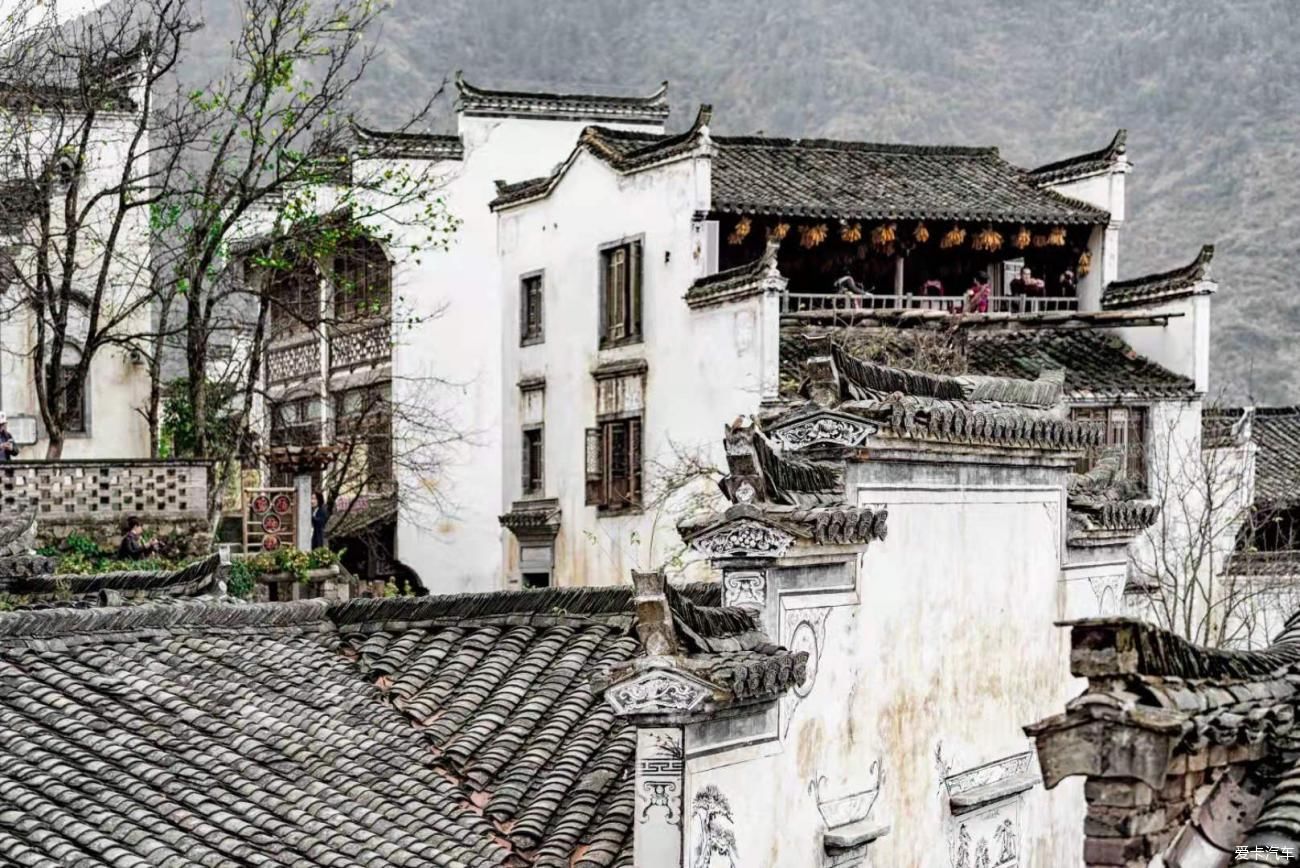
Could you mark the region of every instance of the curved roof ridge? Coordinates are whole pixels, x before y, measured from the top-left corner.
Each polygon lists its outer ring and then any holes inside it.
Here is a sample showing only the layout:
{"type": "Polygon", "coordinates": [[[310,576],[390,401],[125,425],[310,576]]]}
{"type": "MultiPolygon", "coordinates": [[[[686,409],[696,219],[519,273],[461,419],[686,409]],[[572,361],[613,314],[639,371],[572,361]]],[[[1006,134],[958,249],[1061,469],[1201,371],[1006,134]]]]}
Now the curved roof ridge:
{"type": "Polygon", "coordinates": [[[471,115],[535,117],[558,119],[607,119],[625,123],[663,124],[669,113],[667,94],[669,83],[666,79],[653,93],[639,96],[626,96],[572,92],[557,92],[489,89],[475,86],[466,81],[461,70],[455,73],[455,84],[458,95],[456,105],[458,111],[471,115]]]}
{"type": "Polygon", "coordinates": [[[1029,170],[1028,174],[1041,183],[1049,183],[1077,175],[1105,169],[1127,152],[1127,129],[1121,127],[1106,146],[1096,150],[1050,162],[1029,170]]]}
{"type": "Polygon", "coordinates": [[[846,140],[813,137],[793,138],[758,136],[712,136],[715,142],[730,146],[819,149],[882,153],[900,155],[914,154],[923,155],[990,157],[1001,159],[998,146],[929,145],[903,143],[888,143],[846,140]]]}
{"type": "Polygon", "coordinates": [[[133,636],[139,632],[196,627],[229,629],[294,627],[312,624],[327,624],[328,603],[324,599],[281,603],[192,602],[84,609],[60,608],[0,613],[0,644],[94,634],[109,638],[114,634],[133,636]]]}
{"type": "Polygon", "coordinates": [[[1215,248],[1213,244],[1205,244],[1189,264],[1164,271],[1110,282],[1102,292],[1102,308],[1118,307],[1160,299],[1166,300],[1187,295],[1198,284],[1212,280],[1211,269],[1215,248]]]}

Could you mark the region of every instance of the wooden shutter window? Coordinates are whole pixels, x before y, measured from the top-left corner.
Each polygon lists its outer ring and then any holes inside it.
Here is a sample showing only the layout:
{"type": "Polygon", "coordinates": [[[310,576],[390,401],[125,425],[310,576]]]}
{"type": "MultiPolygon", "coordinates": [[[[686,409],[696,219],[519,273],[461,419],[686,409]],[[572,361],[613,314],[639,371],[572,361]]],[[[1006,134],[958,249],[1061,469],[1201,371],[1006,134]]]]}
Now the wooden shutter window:
{"type": "Polygon", "coordinates": [[[1129,478],[1145,485],[1146,479],[1146,413],[1145,408],[1129,408],[1128,413],[1128,427],[1126,441],[1126,472],[1129,478]]]}
{"type": "Polygon", "coordinates": [[[642,424],[640,419],[633,419],[628,421],[628,466],[629,487],[627,502],[632,505],[640,506],[642,494],[642,424]]]}
{"type": "Polygon", "coordinates": [[[521,432],[521,490],[524,495],[530,493],[531,477],[531,445],[529,432],[525,430],[521,432]]]}
{"type": "Polygon", "coordinates": [[[606,310],[607,314],[606,337],[612,341],[620,340],[626,336],[625,323],[626,319],[625,300],[627,273],[627,252],[625,248],[618,248],[607,253],[606,292],[606,310]]]}
{"type": "Polygon", "coordinates": [[[606,504],[603,468],[603,442],[601,428],[588,428],[585,432],[585,466],[586,504],[600,506],[606,504]]]}
{"type": "Polygon", "coordinates": [[[628,277],[628,305],[629,309],[628,322],[628,331],[630,336],[640,336],[642,332],[642,271],[643,267],[642,244],[638,240],[629,246],[630,262],[627,269],[628,277]]]}

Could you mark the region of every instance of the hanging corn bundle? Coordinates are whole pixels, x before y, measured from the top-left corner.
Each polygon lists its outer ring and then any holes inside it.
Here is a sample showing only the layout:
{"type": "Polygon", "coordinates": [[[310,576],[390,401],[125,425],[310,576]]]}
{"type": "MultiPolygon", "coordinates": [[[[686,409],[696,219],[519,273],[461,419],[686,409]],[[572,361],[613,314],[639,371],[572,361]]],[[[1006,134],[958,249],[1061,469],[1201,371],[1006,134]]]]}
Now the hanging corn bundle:
{"type": "Polygon", "coordinates": [[[994,252],[1002,248],[1003,243],[1003,236],[991,227],[987,227],[975,235],[971,243],[972,250],[994,252]]]}
{"type": "Polygon", "coordinates": [[[929,240],[930,234],[928,229],[924,223],[918,223],[913,232],[913,239],[919,244],[924,244],[929,240]]]}
{"type": "Polygon", "coordinates": [[[829,234],[829,227],[825,224],[816,224],[818,225],[801,227],[801,238],[800,243],[805,249],[810,249],[819,245],[825,241],[829,234]]]}
{"type": "Polygon", "coordinates": [[[1044,234],[1035,234],[1033,236],[1032,243],[1034,247],[1039,248],[1044,247],[1048,245],[1048,236],[1044,234]]]}
{"type": "Polygon", "coordinates": [[[1077,273],[1079,277],[1084,277],[1088,275],[1091,269],[1091,257],[1089,252],[1085,250],[1079,256],[1077,268],[1077,273]]]}
{"type": "Polygon", "coordinates": [[[872,241],[875,246],[882,249],[891,247],[897,236],[896,225],[892,223],[879,225],[872,230],[872,241]]]}
{"type": "Polygon", "coordinates": [[[752,227],[751,219],[747,216],[742,216],[728,237],[728,243],[732,245],[737,245],[743,242],[746,237],[750,234],[752,227]]]}
{"type": "Polygon", "coordinates": [[[779,223],[772,227],[768,231],[768,237],[778,242],[784,240],[790,228],[789,223],[779,223]]]}
{"type": "Polygon", "coordinates": [[[1027,227],[1022,225],[1018,230],[1014,238],[1013,243],[1016,248],[1022,250],[1030,246],[1032,239],[1031,233],[1027,227]]]}
{"type": "Polygon", "coordinates": [[[860,223],[855,222],[851,224],[845,223],[841,224],[841,230],[840,234],[841,240],[847,243],[854,243],[860,241],[863,235],[862,228],[860,223]]]}
{"type": "Polygon", "coordinates": [[[941,248],[946,249],[957,247],[964,243],[967,235],[966,230],[959,226],[953,226],[944,236],[940,243],[941,248]]]}
{"type": "Polygon", "coordinates": [[[1051,246],[1064,246],[1066,242],[1066,229],[1062,226],[1053,226],[1047,237],[1047,244],[1051,246]]]}

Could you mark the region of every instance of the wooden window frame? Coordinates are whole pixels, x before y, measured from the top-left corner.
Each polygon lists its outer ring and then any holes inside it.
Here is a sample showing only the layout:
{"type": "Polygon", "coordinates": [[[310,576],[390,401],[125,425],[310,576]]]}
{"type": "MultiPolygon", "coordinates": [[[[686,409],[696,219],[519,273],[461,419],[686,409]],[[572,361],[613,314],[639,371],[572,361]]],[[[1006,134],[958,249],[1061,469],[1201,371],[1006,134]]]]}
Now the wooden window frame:
{"type": "Polygon", "coordinates": [[[88,392],[84,380],[75,383],[72,376],[78,366],[74,363],[60,365],[60,388],[59,399],[64,410],[64,435],[87,435],[89,431],[88,392]]]}
{"type": "Polygon", "coordinates": [[[545,488],[545,437],[543,424],[529,424],[521,427],[521,486],[522,496],[526,498],[544,496],[545,488]],[[533,447],[537,449],[536,463],[533,459],[533,447]]]}
{"type": "Polygon", "coordinates": [[[600,246],[598,260],[598,336],[600,348],[637,344],[644,342],[644,290],[645,252],[643,235],[623,238],[600,246]],[[622,273],[613,280],[615,261],[624,262],[622,273]]]}
{"type": "Polygon", "coordinates": [[[1104,442],[1101,446],[1089,448],[1075,466],[1075,472],[1085,473],[1094,468],[1104,452],[1117,446],[1124,450],[1124,476],[1139,483],[1145,491],[1148,487],[1148,453],[1150,438],[1150,407],[1145,405],[1088,404],[1071,408],[1071,420],[1104,424],[1104,442]]]}
{"type": "Polygon", "coordinates": [[[365,321],[390,314],[392,302],[392,266],[382,246],[371,238],[357,238],[345,243],[333,258],[334,314],[336,321],[344,323],[365,321]],[[358,302],[365,300],[359,307],[358,302]]]}
{"type": "Polygon", "coordinates": [[[272,271],[267,279],[271,284],[266,288],[271,297],[270,313],[272,339],[300,335],[316,330],[320,323],[321,282],[318,270],[309,263],[300,263],[288,272],[272,271]]]}
{"type": "Polygon", "coordinates": [[[519,281],[520,303],[520,346],[526,346],[544,343],[545,337],[545,281],[543,271],[538,270],[521,275],[519,281]],[[532,323],[529,315],[532,311],[530,289],[532,284],[536,284],[536,331],[531,330],[532,323]]]}
{"type": "Polygon", "coordinates": [[[599,417],[596,426],[586,429],[584,442],[586,482],[586,502],[606,514],[638,512],[644,507],[644,415],[638,412],[615,414],[599,417]],[[621,435],[625,445],[619,449],[618,439],[621,435]]]}

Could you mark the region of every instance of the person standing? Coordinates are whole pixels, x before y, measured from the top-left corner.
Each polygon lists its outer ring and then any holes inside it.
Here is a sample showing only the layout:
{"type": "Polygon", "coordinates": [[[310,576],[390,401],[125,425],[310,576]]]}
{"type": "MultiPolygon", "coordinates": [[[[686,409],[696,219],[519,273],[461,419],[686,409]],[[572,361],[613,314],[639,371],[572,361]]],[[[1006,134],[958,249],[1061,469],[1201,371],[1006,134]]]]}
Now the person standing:
{"type": "Polygon", "coordinates": [[[982,273],[976,273],[973,279],[972,285],[967,294],[966,313],[988,313],[991,293],[991,286],[986,275],[982,273]]]}
{"type": "Polygon", "coordinates": [[[312,503],[311,522],[312,526],[311,545],[312,550],[325,547],[325,529],[330,515],[322,494],[318,490],[312,493],[312,503]]]}
{"type": "Polygon", "coordinates": [[[5,413],[0,413],[0,462],[7,462],[16,458],[18,454],[19,449],[12,435],[7,428],[7,417],[5,413]]]}

